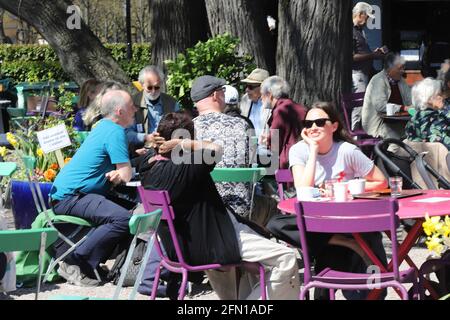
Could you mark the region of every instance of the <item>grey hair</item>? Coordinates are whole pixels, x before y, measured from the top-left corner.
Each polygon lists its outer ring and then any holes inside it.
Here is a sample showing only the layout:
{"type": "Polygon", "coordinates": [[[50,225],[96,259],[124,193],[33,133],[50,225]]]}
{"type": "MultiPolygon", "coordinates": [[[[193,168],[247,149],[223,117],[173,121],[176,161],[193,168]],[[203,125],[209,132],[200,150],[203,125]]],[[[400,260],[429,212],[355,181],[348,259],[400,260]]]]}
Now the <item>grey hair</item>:
{"type": "Polygon", "coordinates": [[[103,95],[101,99],[101,108],[100,106],[101,111],[101,115],[105,118],[111,118],[115,117],[115,113],[118,108],[120,109],[124,109],[125,108],[126,100],[126,96],[123,94],[127,92],[126,91],[120,90],[109,90],[110,94],[106,95],[103,95]]]}
{"type": "Polygon", "coordinates": [[[138,76],[138,81],[142,84],[143,84],[145,79],[145,75],[148,73],[152,73],[157,75],[159,78],[162,85],[164,82],[164,75],[161,70],[157,66],[153,65],[148,65],[141,69],[138,76]]]}
{"type": "Polygon", "coordinates": [[[441,90],[441,82],[432,78],[426,78],[413,86],[412,91],[412,104],[416,110],[426,110],[429,106],[429,100],[436,95],[440,94],[441,90]]]}
{"type": "Polygon", "coordinates": [[[289,96],[289,92],[290,88],[288,83],[282,78],[278,76],[271,76],[264,80],[261,85],[261,93],[262,95],[266,95],[270,93],[275,99],[286,98],[289,96]]]}
{"type": "Polygon", "coordinates": [[[448,72],[450,64],[450,59],[445,59],[443,63],[442,63],[440,68],[437,72],[437,76],[436,78],[437,80],[441,80],[443,83],[445,80],[445,76],[446,72],[448,72]]]}
{"type": "Polygon", "coordinates": [[[367,3],[363,2],[359,2],[353,7],[352,12],[353,16],[354,16],[360,13],[371,14],[372,14],[373,9],[371,5],[367,3]],[[370,9],[370,13],[369,11],[370,9]]]}
{"type": "Polygon", "coordinates": [[[99,92],[92,102],[89,104],[83,117],[83,121],[86,126],[92,126],[101,116],[101,99],[105,93],[111,90],[122,90],[124,89],[123,85],[118,82],[114,81],[108,81],[103,83],[101,88],[99,92]]]}
{"type": "Polygon", "coordinates": [[[386,55],[384,59],[384,70],[388,70],[399,64],[405,65],[405,59],[397,53],[391,52],[387,54],[386,55]]]}

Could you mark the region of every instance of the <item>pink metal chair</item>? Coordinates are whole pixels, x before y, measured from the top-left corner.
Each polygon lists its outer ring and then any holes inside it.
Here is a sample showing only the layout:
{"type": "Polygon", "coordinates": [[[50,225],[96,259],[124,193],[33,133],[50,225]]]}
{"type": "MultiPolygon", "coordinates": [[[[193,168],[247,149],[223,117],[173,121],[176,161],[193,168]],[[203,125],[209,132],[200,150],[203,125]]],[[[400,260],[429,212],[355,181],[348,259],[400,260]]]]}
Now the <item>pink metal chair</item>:
{"type": "Polygon", "coordinates": [[[373,147],[381,140],[368,135],[362,128],[360,129],[352,130],[351,119],[352,112],[355,107],[359,107],[363,105],[365,92],[359,93],[341,94],[341,106],[343,110],[344,116],[345,121],[347,129],[352,137],[354,137],[359,147],[364,148],[370,149],[370,154],[374,153],[373,152],[373,147]]]}
{"type": "Polygon", "coordinates": [[[155,299],[160,276],[161,266],[169,270],[169,271],[182,274],[182,283],[179,292],[178,299],[183,300],[185,295],[185,291],[188,279],[188,272],[196,272],[209,270],[213,269],[218,270],[228,270],[232,267],[242,267],[247,271],[253,273],[258,273],[260,278],[261,296],[261,300],[266,300],[266,292],[265,271],[263,266],[259,263],[255,263],[243,261],[237,265],[224,265],[218,264],[198,265],[194,266],[190,265],[186,262],[181,249],[173,222],[175,216],[169,195],[167,191],[161,191],[147,190],[140,186],[138,190],[145,210],[152,210],[162,209],[162,213],[161,220],[165,220],[168,226],[171,239],[176,253],[177,261],[174,261],[162,253],[160,240],[156,236],[155,246],[157,251],[161,258],[161,262],[156,271],[152,290],[151,299],[155,299]]]}
{"type": "Polygon", "coordinates": [[[292,174],[290,170],[291,169],[279,169],[275,171],[275,177],[278,187],[278,193],[281,201],[285,199],[284,194],[284,187],[283,183],[292,183],[294,182],[292,174]]]}
{"type": "Polygon", "coordinates": [[[397,199],[384,199],[386,200],[345,202],[341,203],[333,202],[296,202],[295,207],[297,218],[297,224],[299,229],[305,267],[304,272],[304,287],[300,293],[300,299],[303,299],[312,287],[329,289],[331,301],[335,299],[335,290],[339,289],[346,290],[368,290],[392,287],[399,291],[403,299],[408,300],[408,293],[402,283],[412,283],[417,290],[417,277],[415,268],[410,268],[404,271],[399,271],[396,229],[400,223],[396,214],[398,207],[397,199]],[[392,251],[393,271],[374,274],[342,272],[326,268],[316,275],[311,274],[310,259],[306,237],[306,232],[334,233],[360,233],[389,231],[392,243],[392,251]]]}

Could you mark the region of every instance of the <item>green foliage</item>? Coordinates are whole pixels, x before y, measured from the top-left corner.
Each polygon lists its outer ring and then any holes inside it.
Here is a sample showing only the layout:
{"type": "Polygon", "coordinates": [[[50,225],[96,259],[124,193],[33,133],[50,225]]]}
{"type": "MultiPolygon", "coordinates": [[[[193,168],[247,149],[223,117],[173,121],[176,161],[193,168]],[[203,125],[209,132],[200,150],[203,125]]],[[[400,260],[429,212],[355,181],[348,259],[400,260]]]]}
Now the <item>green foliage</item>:
{"type": "Polygon", "coordinates": [[[180,53],[175,60],[169,60],[165,61],[168,71],[167,88],[168,93],[174,97],[179,101],[183,108],[191,108],[193,104],[190,98],[190,90],[193,81],[196,77],[204,75],[213,75],[224,79],[231,85],[238,85],[240,79],[245,75],[251,72],[255,67],[252,57],[248,55],[240,56],[237,53],[237,47],[239,43],[239,39],[228,34],[224,34],[215,37],[205,42],[199,42],[192,48],[187,49],[185,54],[180,53]]]}
{"type": "MultiPolygon", "coordinates": [[[[24,82],[31,82],[56,81],[60,82],[71,81],[70,76],[64,72],[57,56],[53,49],[48,45],[16,45],[4,44],[0,46],[1,72],[3,77],[9,77],[14,79],[15,83],[24,82]]],[[[137,79],[140,69],[149,64],[151,56],[151,48],[149,44],[133,44],[133,51],[132,60],[128,61],[126,58],[127,49],[126,44],[108,44],[104,46],[110,51],[112,56],[131,79],[137,79]]]]}

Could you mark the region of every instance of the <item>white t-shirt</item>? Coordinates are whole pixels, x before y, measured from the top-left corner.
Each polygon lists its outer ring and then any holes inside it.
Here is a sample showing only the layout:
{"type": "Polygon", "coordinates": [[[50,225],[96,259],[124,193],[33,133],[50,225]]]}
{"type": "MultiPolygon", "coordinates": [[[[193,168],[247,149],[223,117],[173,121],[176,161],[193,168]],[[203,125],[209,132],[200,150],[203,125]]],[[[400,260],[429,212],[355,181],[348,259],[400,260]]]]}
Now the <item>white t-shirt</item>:
{"type": "MultiPolygon", "coordinates": [[[[317,156],[315,178],[315,185],[317,186],[321,184],[326,180],[331,179],[337,179],[340,172],[344,171],[345,175],[344,180],[350,180],[358,177],[362,178],[369,174],[374,165],[373,161],[368,158],[358,147],[350,143],[340,141],[342,142],[333,142],[333,145],[330,151],[326,154],[317,156]]],[[[309,147],[304,141],[300,141],[291,147],[289,154],[289,163],[290,167],[297,165],[305,166],[310,152],[309,147]]]]}

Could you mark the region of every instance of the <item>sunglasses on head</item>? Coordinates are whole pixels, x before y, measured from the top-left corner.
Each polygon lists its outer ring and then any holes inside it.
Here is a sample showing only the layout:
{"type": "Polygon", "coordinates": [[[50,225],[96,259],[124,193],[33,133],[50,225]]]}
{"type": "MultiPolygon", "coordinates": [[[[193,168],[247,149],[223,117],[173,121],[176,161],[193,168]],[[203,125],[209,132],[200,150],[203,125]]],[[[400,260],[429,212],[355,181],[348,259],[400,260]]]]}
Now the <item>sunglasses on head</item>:
{"type": "Polygon", "coordinates": [[[149,91],[154,89],[155,90],[159,90],[160,88],[160,86],[147,86],[147,90],[149,91]]]}
{"type": "Polygon", "coordinates": [[[317,127],[324,127],[327,121],[332,121],[328,118],[318,118],[320,119],[310,120],[304,120],[303,123],[304,127],[309,129],[310,128],[312,127],[314,123],[315,123],[317,127]]]}

